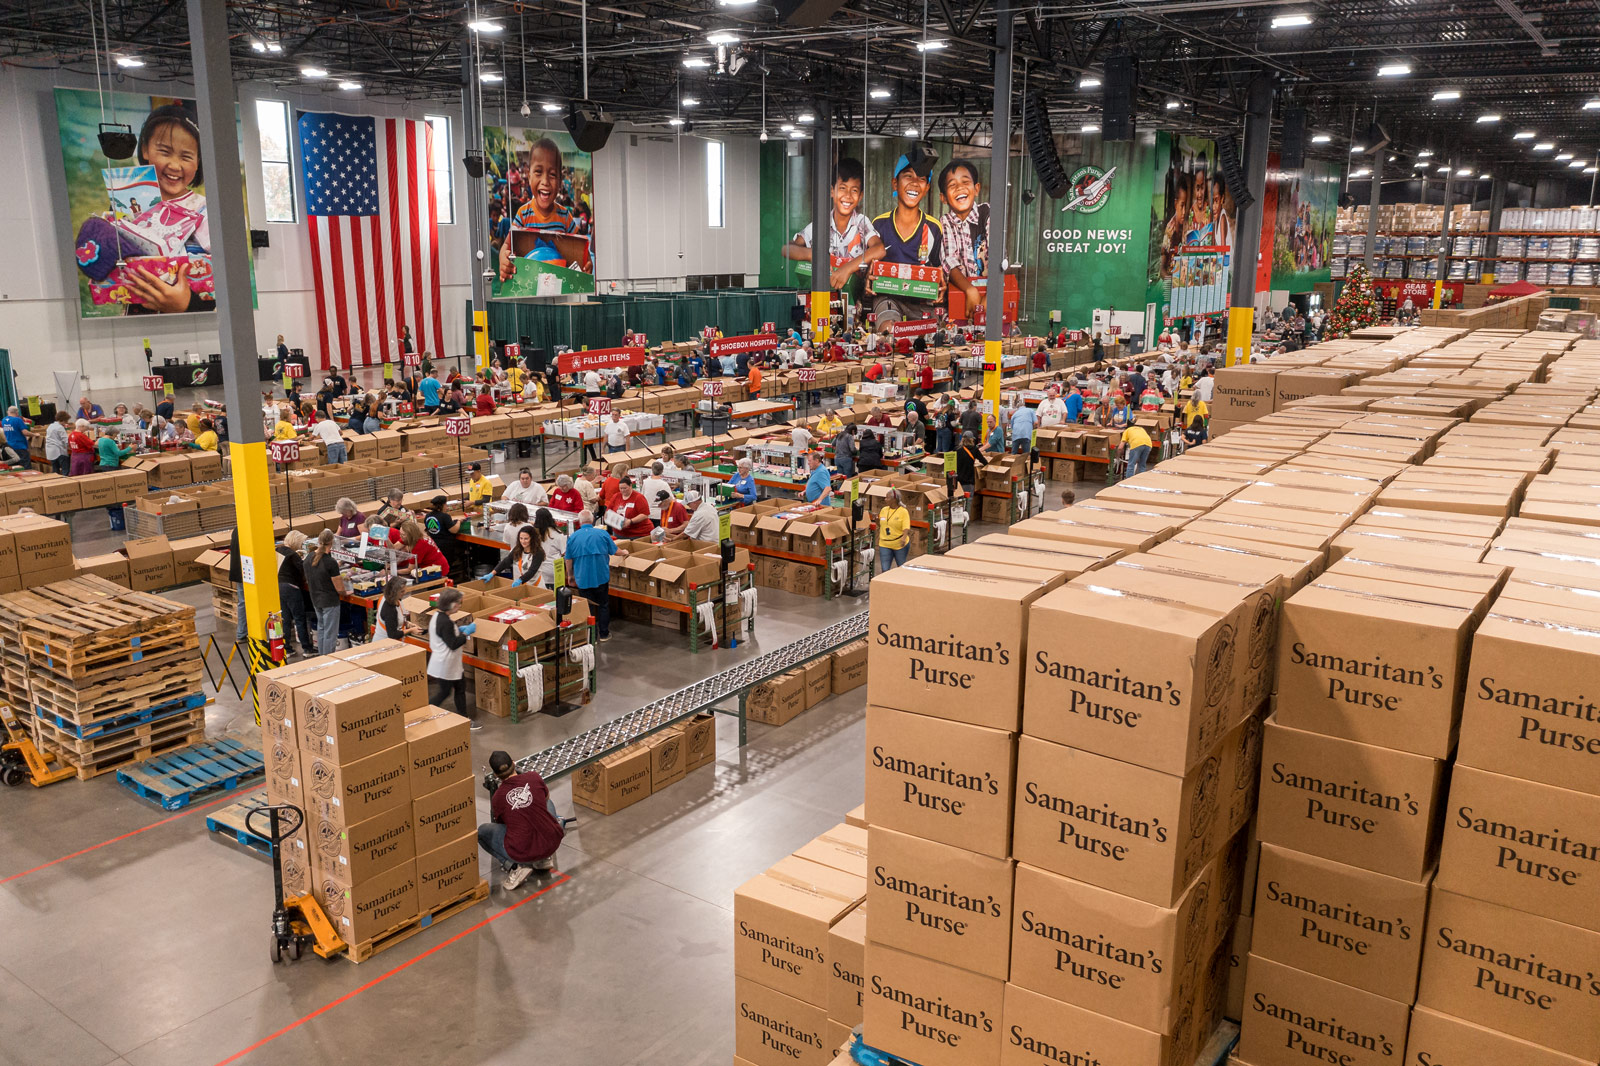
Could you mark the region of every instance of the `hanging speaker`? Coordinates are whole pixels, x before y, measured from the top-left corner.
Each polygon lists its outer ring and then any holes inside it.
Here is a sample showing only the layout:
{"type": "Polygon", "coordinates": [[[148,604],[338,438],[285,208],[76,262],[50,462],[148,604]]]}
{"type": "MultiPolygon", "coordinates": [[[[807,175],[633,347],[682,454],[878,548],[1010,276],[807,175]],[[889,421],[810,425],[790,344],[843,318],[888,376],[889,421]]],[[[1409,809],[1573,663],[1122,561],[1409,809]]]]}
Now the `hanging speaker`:
{"type": "Polygon", "coordinates": [[[485,154],[479,149],[468,149],[465,154],[463,160],[463,165],[470,178],[481,179],[485,174],[485,154]]]}
{"type": "Polygon", "coordinates": [[[606,145],[615,123],[605,119],[600,112],[583,111],[574,109],[565,117],[564,124],[579,151],[591,153],[601,149],[606,145]]]}
{"type": "Polygon", "coordinates": [[[1138,76],[1137,59],[1132,54],[1109,57],[1105,65],[1102,105],[1102,140],[1132,140],[1135,133],[1135,119],[1138,76]]]}
{"type": "Polygon", "coordinates": [[[138,141],[130,126],[125,124],[101,123],[97,138],[103,154],[110,160],[130,159],[135,153],[138,141]]]}
{"type": "Polygon", "coordinates": [[[1286,170],[1296,170],[1304,167],[1305,151],[1305,135],[1306,113],[1303,108],[1294,107],[1284,110],[1281,133],[1280,166],[1286,170]]]}
{"type": "Polygon", "coordinates": [[[1043,190],[1054,199],[1061,199],[1072,191],[1072,183],[1061,162],[1055,146],[1054,136],[1049,123],[1047,102],[1042,94],[1036,94],[1027,103],[1023,129],[1025,142],[1043,190]]]}
{"type": "Polygon", "coordinates": [[[1238,211],[1243,212],[1255,203],[1255,198],[1251,193],[1239,159],[1237,141],[1233,135],[1229,134],[1217,138],[1218,165],[1229,193],[1236,205],[1238,211]]]}

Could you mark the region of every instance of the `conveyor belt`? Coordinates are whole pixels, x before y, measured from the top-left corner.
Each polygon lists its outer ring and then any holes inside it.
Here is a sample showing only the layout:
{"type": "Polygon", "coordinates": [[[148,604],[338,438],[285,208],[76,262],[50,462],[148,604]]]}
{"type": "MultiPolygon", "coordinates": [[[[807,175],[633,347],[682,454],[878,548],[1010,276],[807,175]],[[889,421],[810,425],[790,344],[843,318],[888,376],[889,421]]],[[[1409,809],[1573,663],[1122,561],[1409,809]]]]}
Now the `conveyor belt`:
{"type": "MultiPolygon", "coordinates": [[[[862,637],[867,633],[868,614],[865,610],[774,651],[740,663],[620,717],[518,761],[518,772],[536,771],[547,781],[568,774],[665,728],[703,712],[713,710],[716,704],[746,693],[756,685],[862,637]]],[[[743,703],[741,699],[740,717],[742,727],[743,703]]]]}

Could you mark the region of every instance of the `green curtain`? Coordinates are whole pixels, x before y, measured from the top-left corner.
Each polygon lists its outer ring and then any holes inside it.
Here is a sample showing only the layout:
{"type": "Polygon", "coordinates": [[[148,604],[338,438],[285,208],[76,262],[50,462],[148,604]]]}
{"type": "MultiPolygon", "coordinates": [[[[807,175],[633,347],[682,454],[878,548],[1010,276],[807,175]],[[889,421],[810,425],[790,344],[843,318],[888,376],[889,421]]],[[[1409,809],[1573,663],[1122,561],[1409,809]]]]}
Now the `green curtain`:
{"type": "Polygon", "coordinates": [[[489,300],[488,319],[491,339],[505,343],[527,335],[532,346],[551,349],[558,345],[597,348],[618,346],[626,328],[645,333],[651,344],[696,339],[705,325],[718,325],[727,336],[755,333],[765,321],[773,321],[781,332],[791,325],[796,289],[735,289],[703,292],[655,293],[597,297],[577,304],[500,300],[489,300]]]}

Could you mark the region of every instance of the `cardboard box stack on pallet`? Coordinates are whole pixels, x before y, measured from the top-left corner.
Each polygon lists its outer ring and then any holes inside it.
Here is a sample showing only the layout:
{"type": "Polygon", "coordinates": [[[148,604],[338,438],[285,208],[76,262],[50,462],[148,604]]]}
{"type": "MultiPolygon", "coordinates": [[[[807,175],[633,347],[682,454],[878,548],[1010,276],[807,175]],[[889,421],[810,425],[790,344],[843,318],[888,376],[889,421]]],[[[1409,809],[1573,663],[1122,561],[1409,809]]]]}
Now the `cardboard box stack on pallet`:
{"type": "Polygon", "coordinates": [[[849,507],[824,507],[791,500],[766,500],[737,509],[730,517],[731,539],[744,549],[765,549],[747,553],[753,563],[756,586],[779,589],[799,595],[817,597],[823,596],[825,569],[832,559],[845,559],[850,535],[849,507]]]}
{"type": "Polygon", "coordinates": [[[283,849],[285,895],[313,894],[348,947],[349,958],[358,962],[420,930],[423,916],[439,917],[487,896],[487,883],[479,876],[474,772],[467,719],[427,703],[426,654],[420,649],[397,641],[382,641],[259,673],[268,801],[295,805],[305,811],[305,824],[283,849]]]}
{"type": "Polygon", "coordinates": [[[571,777],[574,803],[601,814],[609,815],[637,803],[672,784],[685,779],[688,773],[713,763],[716,756],[715,714],[703,713],[666,728],[580,769],[571,777]]]}
{"type": "Polygon", "coordinates": [[[93,576],[59,582],[8,597],[2,609],[11,621],[4,629],[8,672],[19,650],[26,667],[21,677],[7,682],[20,719],[30,725],[35,743],[44,752],[54,753],[83,780],[192,744],[204,737],[205,724],[200,655],[193,607],[158,597],[129,591],[93,576]]]}

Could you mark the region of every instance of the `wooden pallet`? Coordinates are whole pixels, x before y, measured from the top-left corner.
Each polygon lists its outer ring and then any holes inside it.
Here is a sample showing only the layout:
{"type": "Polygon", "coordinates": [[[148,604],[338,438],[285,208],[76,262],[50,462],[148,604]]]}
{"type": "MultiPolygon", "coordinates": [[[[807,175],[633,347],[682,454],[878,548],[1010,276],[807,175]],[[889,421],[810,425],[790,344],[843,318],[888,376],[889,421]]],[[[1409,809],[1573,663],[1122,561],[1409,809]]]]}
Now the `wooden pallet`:
{"type": "Polygon", "coordinates": [[[64,681],[52,672],[41,670],[31,685],[32,704],[46,714],[82,727],[90,727],[166,705],[200,690],[203,668],[199,658],[186,657],[146,667],[133,677],[115,685],[84,686],[64,681]]]}
{"type": "Polygon", "coordinates": [[[119,714],[111,714],[85,721],[52,712],[46,705],[35,703],[34,714],[39,720],[69,735],[82,739],[95,739],[119,734],[141,724],[158,723],[188,711],[203,710],[207,700],[202,691],[195,691],[187,695],[119,714]]]}
{"type": "Polygon", "coordinates": [[[207,742],[119,773],[118,782],[143,797],[159,803],[166,810],[176,810],[188,805],[196,796],[213,791],[230,791],[246,780],[264,774],[264,755],[229,737],[207,742]]]}
{"type": "Polygon", "coordinates": [[[119,683],[138,677],[154,668],[180,661],[199,658],[199,636],[191,635],[176,642],[153,648],[143,644],[139,650],[142,654],[136,658],[131,655],[107,660],[100,665],[75,671],[62,669],[52,663],[30,660],[30,677],[51,676],[64,685],[86,688],[119,683]]]}
{"type": "Polygon", "coordinates": [[[480,880],[472,890],[406,922],[400,923],[365,941],[347,946],[344,956],[356,963],[364,962],[419,933],[436,922],[452,916],[477,904],[488,897],[489,887],[487,880],[480,880]]]}
{"type": "Polygon", "coordinates": [[[262,855],[271,858],[272,846],[269,840],[250,829],[245,820],[252,811],[269,805],[264,791],[255,793],[229,805],[216,809],[207,815],[206,821],[207,829],[220,837],[229,839],[262,855]]]}
{"type": "Polygon", "coordinates": [[[198,649],[193,607],[147,594],[125,591],[122,595],[32,617],[22,622],[21,640],[32,662],[74,680],[92,678],[96,671],[139,662],[188,642],[198,649]]]}
{"type": "Polygon", "coordinates": [[[45,724],[36,718],[31,719],[35,728],[36,742],[41,748],[55,753],[73,767],[79,780],[85,780],[123,769],[132,764],[174,752],[204,739],[203,715],[201,722],[190,731],[171,734],[156,734],[127,741],[120,745],[106,749],[86,758],[62,750],[41,734],[45,724]]]}
{"type": "Polygon", "coordinates": [[[34,716],[40,735],[52,748],[75,760],[89,760],[105,754],[145,746],[164,738],[204,728],[204,706],[182,709],[159,718],[142,722],[137,721],[90,736],[80,736],[70,727],[65,728],[44,717],[34,716]]]}

